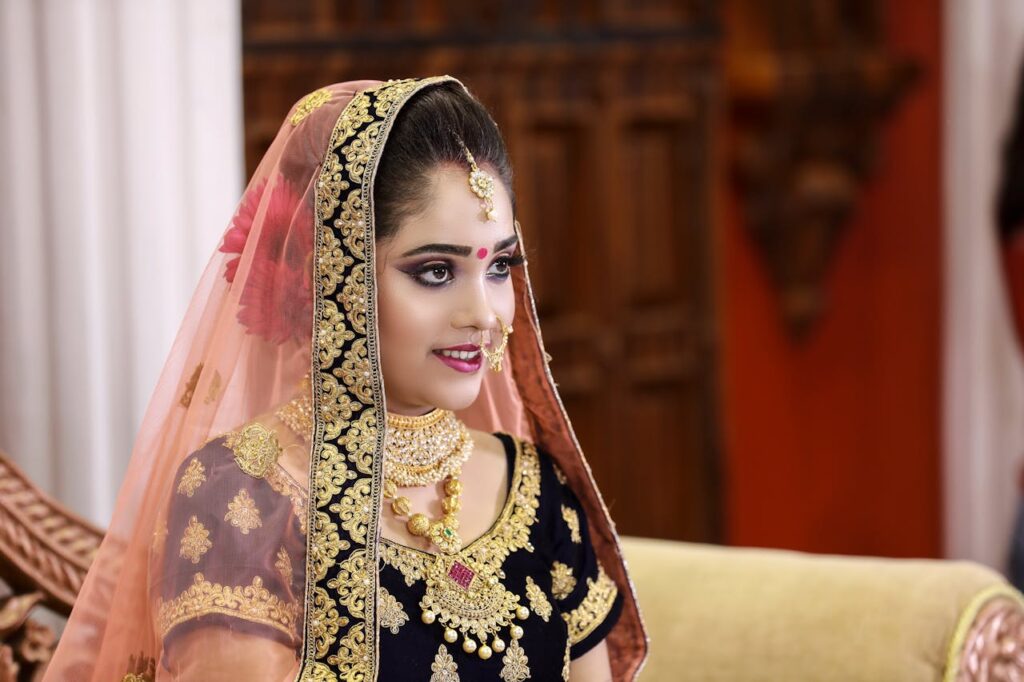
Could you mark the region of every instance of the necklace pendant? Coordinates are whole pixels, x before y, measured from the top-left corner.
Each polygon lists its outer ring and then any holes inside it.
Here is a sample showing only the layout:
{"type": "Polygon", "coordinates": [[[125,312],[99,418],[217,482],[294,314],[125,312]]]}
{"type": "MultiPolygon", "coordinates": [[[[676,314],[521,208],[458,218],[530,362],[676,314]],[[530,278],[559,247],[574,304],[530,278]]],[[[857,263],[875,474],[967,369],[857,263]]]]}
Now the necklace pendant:
{"type": "Polygon", "coordinates": [[[443,552],[447,554],[454,554],[459,552],[462,547],[462,541],[456,529],[437,521],[431,528],[430,539],[443,552]]]}

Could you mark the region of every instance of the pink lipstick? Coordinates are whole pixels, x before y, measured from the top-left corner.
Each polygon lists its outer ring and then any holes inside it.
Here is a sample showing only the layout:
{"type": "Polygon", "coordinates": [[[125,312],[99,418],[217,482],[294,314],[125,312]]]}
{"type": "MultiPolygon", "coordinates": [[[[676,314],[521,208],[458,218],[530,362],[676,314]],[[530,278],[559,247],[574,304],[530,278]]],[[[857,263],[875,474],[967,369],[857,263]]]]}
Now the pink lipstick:
{"type": "Polygon", "coordinates": [[[479,370],[482,365],[483,358],[479,346],[472,344],[463,344],[433,351],[434,355],[442,362],[457,371],[465,373],[473,373],[479,370]]]}

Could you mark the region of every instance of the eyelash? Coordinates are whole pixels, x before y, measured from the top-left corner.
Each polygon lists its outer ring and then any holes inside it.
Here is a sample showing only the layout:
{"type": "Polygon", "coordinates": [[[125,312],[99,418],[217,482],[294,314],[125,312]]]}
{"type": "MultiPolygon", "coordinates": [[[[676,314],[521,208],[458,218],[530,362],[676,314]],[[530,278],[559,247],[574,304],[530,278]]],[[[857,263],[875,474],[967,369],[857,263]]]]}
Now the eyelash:
{"type": "MultiPolygon", "coordinates": [[[[450,261],[431,261],[407,273],[420,285],[432,288],[444,286],[452,281],[451,273],[454,268],[450,261]],[[425,274],[443,269],[448,272],[448,277],[442,281],[429,281],[424,278],[425,274]]],[[[513,256],[501,256],[492,263],[491,267],[502,263],[508,268],[522,265],[526,260],[520,255],[513,256]]],[[[508,278],[509,272],[507,268],[504,273],[493,275],[497,279],[503,281],[508,278]]]]}

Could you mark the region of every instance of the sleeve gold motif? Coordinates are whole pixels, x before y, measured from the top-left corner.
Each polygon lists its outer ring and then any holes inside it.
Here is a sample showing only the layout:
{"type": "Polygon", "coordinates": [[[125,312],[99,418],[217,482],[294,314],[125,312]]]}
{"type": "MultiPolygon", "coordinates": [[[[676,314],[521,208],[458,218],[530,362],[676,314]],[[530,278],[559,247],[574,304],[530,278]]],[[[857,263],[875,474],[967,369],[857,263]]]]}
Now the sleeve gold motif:
{"type": "Polygon", "coordinates": [[[409,617],[403,608],[403,604],[400,602],[382,586],[379,588],[380,600],[380,626],[389,630],[393,634],[398,634],[400,627],[409,621],[409,617]]]}
{"type": "Polygon", "coordinates": [[[576,511],[570,507],[562,504],[561,509],[562,518],[566,523],[570,531],[571,541],[577,544],[581,544],[582,540],[579,517],[576,511]]]}
{"type": "Polygon", "coordinates": [[[443,644],[441,644],[431,665],[432,674],[430,678],[430,682],[459,682],[460,678],[457,672],[457,665],[452,657],[443,644]]]}
{"type": "Polygon", "coordinates": [[[262,479],[276,463],[281,450],[275,432],[267,427],[257,422],[252,422],[236,432],[229,433],[226,438],[226,444],[234,453],[235,459],[240,469],[251,476],[262,479]]]}
{"type": "Polygon", "coordinates": [[[191,498],[195,492],[206,479],[204,466],[198,458],[193,457],[179,480],[177,492],[191,498]]]}
{"type": "Polygon", "coordinates": [[[569,639],[572,644],[576,644],[582,641],[602,623],[609,613],[617,595],[617,587],[600,564],[597,580],[587,578],[587,594],[579,607],[567,613],[563,613],[562,617],[568,625],[569,639]]]}
{"type": "Polygon", "coordinates": [[[551,569],[552,581],[552,592],[555,598],[560,601],[565,599],[574,591],[577,581],[570,567],[562,562],[555,561],[551,569]]]}
{"type": "Polygon", "coordinates": [[[212,543],[209,539],[209,532],[203,524],[194,515],[192,515],[180,541],[179,556],[189,560],[194,564],[198,563],[200,558],[212,547],[212,543]]]}
{"type": "Polygon", "coordinates": [[[294,602],[285,602],[264,587],[261,577],[255,576],[249,586],[227,586],[207,581],[202,573],[195,573],[193,584],[177,597],[169,601],[158,600],[157,624],[160,633],[163,638],[177,625],[208,614],[220,614],[270,626],[294,639],[296,635],[295,627],[298,616],[298,604],[294,602]]]}
{"type": "Polygon", "coordinates": [[[280,547],[276,555],[276,560],[274,566],[283,579],[285,585],[291,585],[293,578],[293,568],[290,556],[287,552],[284,547],[280,547]]]}
{"type": "Polygon", "coordinates": [[[242,488],[228,505],[228,511],[223,519],[240,530],[243,535],[247,535],[252,530],[262,526],[260,513],[253,499],[247,490],[242,488]]]}
{"type": "Polygon", "coordinates": [[[527,576],[526,581],[526,593],[532,610],[536,613],[546,622],[548,622],[553,609],[551,604],[544,592],[533,580],[531,576],[527,576]]]}

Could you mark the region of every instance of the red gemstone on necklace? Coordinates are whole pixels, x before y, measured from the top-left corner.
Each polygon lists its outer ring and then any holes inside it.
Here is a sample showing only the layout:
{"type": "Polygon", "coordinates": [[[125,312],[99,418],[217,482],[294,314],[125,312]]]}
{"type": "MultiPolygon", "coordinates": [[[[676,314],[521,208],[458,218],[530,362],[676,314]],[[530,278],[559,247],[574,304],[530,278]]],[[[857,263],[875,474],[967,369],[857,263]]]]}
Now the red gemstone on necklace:
{"type": "Polygon", "coordinates": [[[475,572],[460,562],[455,561],[450,568],[447,575],[457,584],[464,589],[468,589],[475,576],[475,572]]]}

